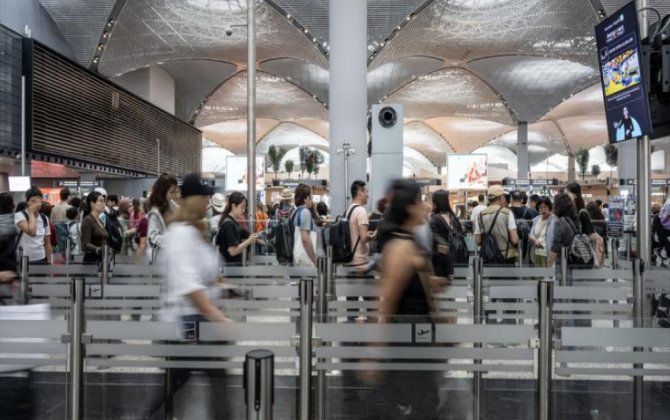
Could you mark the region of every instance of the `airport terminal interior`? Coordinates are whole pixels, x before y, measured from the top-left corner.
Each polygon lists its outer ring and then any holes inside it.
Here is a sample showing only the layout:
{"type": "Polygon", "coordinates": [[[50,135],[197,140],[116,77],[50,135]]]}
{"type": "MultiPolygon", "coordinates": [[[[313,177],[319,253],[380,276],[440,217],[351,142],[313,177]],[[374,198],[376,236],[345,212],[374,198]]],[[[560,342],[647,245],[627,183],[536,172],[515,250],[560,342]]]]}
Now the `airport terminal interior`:
{"type": "Polygon", "coordinates": [[[202,419],[307,420],[652,420],[670,419],[670,0],[0,0],[0,419],[198,420],[202,419]]]}

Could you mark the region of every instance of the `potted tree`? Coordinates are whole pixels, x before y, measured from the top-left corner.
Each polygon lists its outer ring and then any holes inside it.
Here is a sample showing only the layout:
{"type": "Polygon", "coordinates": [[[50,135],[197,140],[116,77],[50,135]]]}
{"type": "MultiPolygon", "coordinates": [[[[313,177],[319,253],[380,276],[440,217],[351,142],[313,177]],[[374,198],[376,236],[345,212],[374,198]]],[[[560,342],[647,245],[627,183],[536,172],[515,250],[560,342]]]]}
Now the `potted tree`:
{"type": "Polygon", "coordinates": [[[288,179],[292,178],[291,177],[291,174],[294,169],[294,161],[289,159],[284,162],[284,166],[285,170],[288,174],[288,179]]]}

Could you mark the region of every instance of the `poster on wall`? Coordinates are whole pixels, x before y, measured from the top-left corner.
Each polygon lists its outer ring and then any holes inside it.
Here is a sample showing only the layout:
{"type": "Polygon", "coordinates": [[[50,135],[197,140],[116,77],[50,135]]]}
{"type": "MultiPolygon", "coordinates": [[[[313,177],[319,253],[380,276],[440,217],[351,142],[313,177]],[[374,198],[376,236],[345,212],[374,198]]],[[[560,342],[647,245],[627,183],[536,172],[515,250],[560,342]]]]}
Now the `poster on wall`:
{"type": "Polygon", "coordinates": [[[620,238],[623,236],[624,222],[624,215],[625,201],[624,197],[616,196],[611,196],[608,202],[608,236],[612,238],[620,238]]]}
{"type": "Polygon", "coordinates": [[[629,195],[625,197],[624,218],[624,232],[634,232],[636,229],[636,207],[637,199],[635,195],[629,195]]]}
{"type": "Polygon", "coordinates": [[[487,167],[487,155],[483,154],[472,154],[468,155],[447,155],[447,181],[449,189],[472,190],[484,190],[488,188],[487,167]]]}
{"type": "MultiPolygon", "coordinates": [[[[246,192],[248,187],[248,181],[247,160],[246,156],[229,156],[226,160],[226,191],[237,191],[246,192]]],[[[260,190],[265,188],[265,156],[256,156],[256,175],[255,180],[256,184],[256,188],[260,190]]]]}

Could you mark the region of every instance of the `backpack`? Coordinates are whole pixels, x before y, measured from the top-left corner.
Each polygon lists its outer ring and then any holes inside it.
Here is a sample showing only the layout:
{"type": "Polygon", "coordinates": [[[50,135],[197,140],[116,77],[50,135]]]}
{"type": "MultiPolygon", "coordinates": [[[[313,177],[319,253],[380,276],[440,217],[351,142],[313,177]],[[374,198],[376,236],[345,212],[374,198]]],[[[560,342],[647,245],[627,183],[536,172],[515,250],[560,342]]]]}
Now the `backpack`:
{"type": "Polygon", "coordinates": [[[449,248],[448,254],[452,263],[455,264],[467,264],[469,261],[469,250],[462,235],[451,229],[446,222],[443,217],[439,215],[434,215],[433,220],[440,220],[437,222],[443,224],[447,232],[447,236],[442,238],[449,248]]]}
{"type": "Polygon", "coordinates": [[[106,214],[106,219],[105,228],[108,234],[108,238],[107,242],[110,249],[112,249],[116,252],[120,252],[122,248],[124,233],[123,227],[118,219],[117,212],[111,211],[106,214]]]}
{"type": "MultiPolygon", "coordinates": [[[[495,226],[498,216],[502,208],[500,208],[496,213],[488,232],[484,231],[483,215],[480,213],[479,217],[480,229],[482,232],[482,240],[480,250],[480,256],[485,264],[501,264],[505,263],[505,259],[499,249],[495,238],[492,234],[492,231],[495,226]]],[[[509,239],[508,241],[508,247],[509,245],[509,239]]]]}
{"type": "Polygon", "coordinates": [[[282,217],[278,215],[277,223],[273,230],[273,234],[275,242],[275,249],[277,261],[281,264],[288,264],[292,263],[293,259],[294,235],[294,224],[293,219],[297,211],[294,214],[288,217],[282,217]]]}
{"type": "MultiPolygon", "coordinates": [[[[55,224],[56,235],[57,239],[57,244],[54,251],[63,255],[67,254],[66,253],[66,246],[67,242],[70,237],[70,227],[77,221],[70,220],[68,221],[61,221],[55,224]]],[[[70,250],[73,250],[75,248],[75,244],[70,240],[70,250]]]]}
{"type": "Polygon", "coordinates": [[[332,247],[333,263],[348,263],[353,260],[354,254],[360,240],[360,235],[352,249],[351,245],[351,241],[349,221],[352,213],[359,205],[354,205],[345,215],[339,216],[333,224],[324,229],[323,234],[323,240],[324,250],[330,246],[332,247]]]}
{"type": "Polygon", "coordinates": [[[652,315],[656,320],[659,327],[664,328],[670,328],[670,297],[666,294],[662,294],[658,295],[654,295],[652,298],[652,315]]]}
{"type": "Polygon", "coordinates": [[[520,240],[526,242],[529,236],[530,232],[530,226],[532,221],[526,219],[527,207],[524,207],[523,212],[520,218],[516,221],[517,227],[517,231],[520,240]]]}
{"type": "Polygon", "coordinates": [[[590,265],[594,263],[595,258],[595,253],[589,237],[579,231],[571,219],[564,217],[562,219],[567,223],[575,234],[568,249],[568,263],[574,265],[590,265]]]}

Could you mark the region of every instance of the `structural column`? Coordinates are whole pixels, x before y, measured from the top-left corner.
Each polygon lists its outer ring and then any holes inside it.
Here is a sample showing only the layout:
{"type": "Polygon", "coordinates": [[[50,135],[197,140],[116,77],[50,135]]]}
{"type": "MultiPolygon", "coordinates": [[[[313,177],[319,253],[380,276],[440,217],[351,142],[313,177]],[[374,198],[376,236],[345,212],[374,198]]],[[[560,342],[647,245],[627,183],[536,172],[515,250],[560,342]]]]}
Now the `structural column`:
{"type": "MultiPolygon", "coordinates": [[[[618,151],[618,155],[617,168],[618,178],[615,182],[619,183],[619,179],[637,179],[637,167],[638,153],[636,140],[628,140],[630,141],[621,142],[616,144],[618,151]]],[[[624,185],[619,185],[619,192],[627,191],[625,193],[631,195],[636,194],[635,186],[631,186],[624,183],[624,185]]]]}
{"type": "MultiPolygon", "coordinates": [[[[643,136],[637,142],[638,157],[637,162],[637,226],[638,256],[647,267],[651,259],[651,213],[650,209],[651,203],[651,156],[650,140],[649,136],[643,136]]],[[[640,31],[640,38],[643,39],[648,36],[648,14],[646,10],[638,14],[640,31]]],[[[642,9],[649,6],[648,0],[637,0],[637,8],[642,9]]]]}
{"type": "Polygon", "coordinates": [[[576,165],[575,156],[572,152],[568,152],[568,171],[567,178],[568,182],[574,182],[576,179],[576,165]]]}
{"type": "Polygon", "coordinates": [[[517,135],[518,133],[517,142],[517,161],[518,171],[517,180],[528,180],[530,171],[528,153],[528,123],[523,121],[519,121],[518,124],[517,135]]]}
{"type": "Polygon", "coordinates": [[[349,186],[344,184],[345,158],[343,153],[337,154],[347,142],[355,153],[348,156],[348,183],[360,179],[365,181],[366,177],[367,137],[366,133],[367,119],[367,2],[359,0],[330,0],[329,28],[330,52],[329,112],[330,128],[329,134],[330,148],[330,191],[333,214],[342,214],[345,209],[345,201],[348,194],[349,186]]]}

